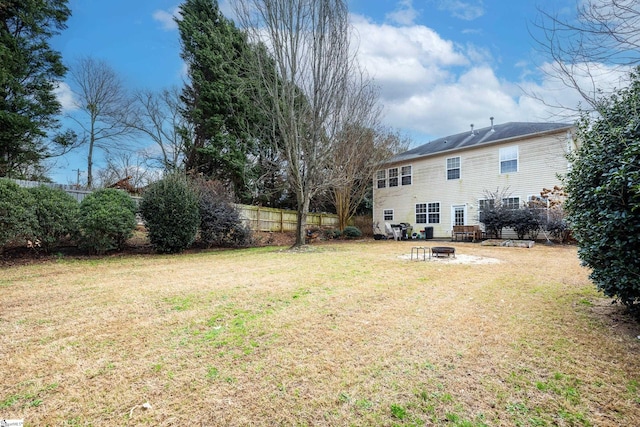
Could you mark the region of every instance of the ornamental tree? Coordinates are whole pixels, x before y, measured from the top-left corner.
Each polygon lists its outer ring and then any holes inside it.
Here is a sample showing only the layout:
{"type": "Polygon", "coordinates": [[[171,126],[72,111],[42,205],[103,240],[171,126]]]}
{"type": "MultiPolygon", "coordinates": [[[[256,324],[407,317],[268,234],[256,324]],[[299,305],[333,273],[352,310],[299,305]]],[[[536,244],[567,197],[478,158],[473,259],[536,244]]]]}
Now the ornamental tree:
{"type": "Polygon", "coordinates": [[[590,277],[603,293],[631,307],[640,301],[640,77],[638,68],[631,76],[631,85],[606,98],[601,99],[598,105],[599,116],[594,118],[584,112],[577,124],[577,133],[581,146],[571,157],[573,165],[567,179],[568,200],[566,204],[572,229],[579,246],[579,256],[583,263],[592,269],[590,277]]]}

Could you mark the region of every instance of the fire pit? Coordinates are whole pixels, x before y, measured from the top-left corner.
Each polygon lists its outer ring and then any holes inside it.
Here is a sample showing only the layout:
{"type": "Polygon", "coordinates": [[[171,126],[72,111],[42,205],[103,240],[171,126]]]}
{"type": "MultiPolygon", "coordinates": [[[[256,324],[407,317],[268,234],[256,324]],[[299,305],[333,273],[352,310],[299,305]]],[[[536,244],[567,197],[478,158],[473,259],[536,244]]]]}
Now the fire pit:
{"type": "Polygon", "coordinates": [[[431,252],[432,256],[434,256],[438,257],[446,255],[449,258],[452,254],[455,259],[455,248],[453,247],[437,246],[438,247],[433,247],[431,248],[431,252]]]}

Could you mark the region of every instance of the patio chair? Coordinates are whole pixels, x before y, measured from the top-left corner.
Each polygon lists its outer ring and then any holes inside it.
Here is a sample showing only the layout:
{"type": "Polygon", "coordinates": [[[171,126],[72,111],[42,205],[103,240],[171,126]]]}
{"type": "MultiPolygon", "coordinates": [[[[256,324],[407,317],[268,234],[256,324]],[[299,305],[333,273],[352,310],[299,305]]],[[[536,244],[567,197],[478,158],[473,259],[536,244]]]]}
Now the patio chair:
{"type": "Polygon", "coordinates": [[[387,238],[393,238],[393,240],[398,240],[398,242],[401,238],[401,231],[399,228],[395,228],[390,225],[390,223],[386,222],[385,221],[385,226],[386,234],[387,238]]]}

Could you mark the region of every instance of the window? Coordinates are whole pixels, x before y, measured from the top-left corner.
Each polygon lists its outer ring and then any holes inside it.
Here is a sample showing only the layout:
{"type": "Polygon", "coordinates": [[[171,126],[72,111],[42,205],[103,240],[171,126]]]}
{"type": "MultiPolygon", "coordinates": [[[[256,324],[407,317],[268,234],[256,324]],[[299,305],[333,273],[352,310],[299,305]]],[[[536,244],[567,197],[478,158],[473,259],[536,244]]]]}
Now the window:
{"type": "Polygon", "coordinates": [[[422,203],[420,204],[416,204],[416,223],[420,224],[424,224],[427,223],[427,205],[426,203],[422,203]]]}
{"type": "Polygon", "coordinates": [[[379,170],[381,171],[377,171],[377,177],[376,175],[377,181],[377,188],[385,188],[386,186],[386,171],[384,170],[379,170]]]}
{"type": "Polygon", "coordinates": [[[433,224],[441,223],[440,222],[440,205],[439,201],[434,203],[428,203],[427,206],[427,211],[428,211],[427,215],[428,223],[433,224]]]}
{"type": "Polygon", "coordinates": [[[391,209],[387,209],[383,210],[383,215],[384,221],[393,221],[394,217],[394,211],[391,209]]]}
{"type": "Polygon", "coordinates": [[[503,198],[502,201],[502,206],[506,209],[515,210],[519,209],[520,206],[519,197],[510,197],[508,198],[503,198]]]}
{"type": "Polygon", "coordinates": [[[397,187],[398,185],[398,168],[392,168],[388,170],[389,183],[389,187],[397,187]]]}
{"type": "Polygon", "coordinates": [[[485,213],[494,209],[495,205],[495,201],[492,199],[481,199],[479,200],[478,201],[478,208],[479,222],[484,222],[484,217],[485,213]]]}
{"type": "Polygon", "coordinates": [[[403,166],[401,169],[401,182],[403,186],[406,185],[411,185],[412,183],[412,167],[410,166],[403,166]]]}
{"type": "Polygon", "coordinates": [[[447,161],[447,180],[452,180],[459,179],[460,177],[460,157],[456,157],[452,158],[448,158],[447,161]]]}
{"type": "Polygon", "coordinates": [[[504,174],[518,171],[518,146],[513,146],[499,149],[500,165],[500,173],[504,174]]]}

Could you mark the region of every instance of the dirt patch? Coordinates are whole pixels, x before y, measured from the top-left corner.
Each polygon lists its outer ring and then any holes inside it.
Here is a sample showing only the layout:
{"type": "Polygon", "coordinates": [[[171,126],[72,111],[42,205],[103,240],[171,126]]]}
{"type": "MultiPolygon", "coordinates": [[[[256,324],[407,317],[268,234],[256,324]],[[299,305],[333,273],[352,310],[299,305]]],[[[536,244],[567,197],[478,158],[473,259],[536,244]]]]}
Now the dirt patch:
{"type": "Polygon", "coordinates": [[[418,256],[414,253],[412,258],[412,254],[406,254],[398,256],[398,258],[415,262],[421,261],[454,264],[497,264],[501,262],[499,259],[465,254],[455,254],[455,256],[430,256],[426,255],[426,259],[423,260],[422,251],[418,256]]]}

